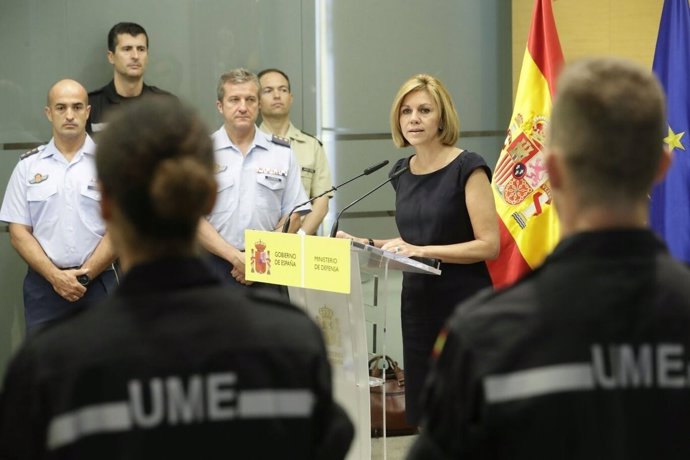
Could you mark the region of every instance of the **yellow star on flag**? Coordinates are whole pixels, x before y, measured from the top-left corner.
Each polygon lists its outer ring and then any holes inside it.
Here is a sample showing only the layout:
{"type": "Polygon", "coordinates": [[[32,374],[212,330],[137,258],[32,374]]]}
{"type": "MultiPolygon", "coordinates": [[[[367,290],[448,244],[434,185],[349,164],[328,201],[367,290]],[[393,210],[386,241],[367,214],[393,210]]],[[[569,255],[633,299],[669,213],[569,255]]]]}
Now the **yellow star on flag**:
{"type": "Polygon", "coordinates": [[[686,150],[681,142],[681,139],[686,132],[681,132],[676,135],[669,124],[668,131],[668,137],[664,138],[664,142],[668,144],[669,148],[672,150],[676,148],[683,150],[686,150]]]}

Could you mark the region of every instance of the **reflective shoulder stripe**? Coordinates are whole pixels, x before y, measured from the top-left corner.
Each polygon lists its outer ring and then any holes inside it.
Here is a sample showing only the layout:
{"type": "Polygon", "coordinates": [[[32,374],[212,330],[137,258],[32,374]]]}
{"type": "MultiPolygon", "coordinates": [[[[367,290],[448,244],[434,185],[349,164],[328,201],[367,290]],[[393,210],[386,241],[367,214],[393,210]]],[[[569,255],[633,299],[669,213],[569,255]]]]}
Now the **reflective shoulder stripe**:
{"type": "Polygon", "coordinates": [[[107,123],[103,122],[99,123],[92,123],[92,132],[96,133],[97,132],[104,130],[107,125],[107,123]]]}
{"type": "Polygon", "coordinates": [[[261,418],[284,417],[288,418],[292,417],[297,418],[310,416],[313,410],[314,400],[313,394],[307,390],[245,390],[238,396],[238,418],[261,418]]]}
{"type": "Polygon", "coordinates": [[[47,443],[48,450],[53,450],[72,443],[85,436],[106,432],[131,430],[132,422],[127,402],[116,402],[83,407],[77,410],[59,416],[50,421],[48,428],[47,443]]]}
{"type": "MultiPolygon", "coordinates": [[[[128,401],[120,401],[86,406],[53,418],[49,423],[46,442],[48,450],[54,450],[76,442],[85,436],[150,428],[135,424],[128,401]]],[[[315,396],[309,389],[264,389],[260,390],[245,390],[237,393],[237,411],[230,411],[223,413],[231,417],[219,417],[215,419],[207,413],[203,418],[207,422],[248,419],[307,418],[312,416],[315,403],[315,396]]],[[[168,425],[167,418],[163,417],[161,424],[168,425]]]]}
{"type": "Polygon", "coordinates": [[[483,383],[486,402],[491,403],[498,403],[561,392],[589,390],[594,389],[595,385],[592,370],[592,366],[588,363],[571,363],[533,368],[512,373],[497,375],[491,375],[484,378],[483,383]]]}

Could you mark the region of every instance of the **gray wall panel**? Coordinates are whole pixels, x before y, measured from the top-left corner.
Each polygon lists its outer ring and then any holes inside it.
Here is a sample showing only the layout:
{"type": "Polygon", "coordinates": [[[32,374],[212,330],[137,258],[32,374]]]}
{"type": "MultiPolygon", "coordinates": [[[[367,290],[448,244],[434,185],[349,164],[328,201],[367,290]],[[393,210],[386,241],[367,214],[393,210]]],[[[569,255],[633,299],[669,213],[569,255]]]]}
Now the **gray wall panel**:
{"type": "MultiPolygon", "coordinates": [[[[362,173],[364,169],[385,160],[389,160],[390,163],[378,171],[357,180],[337,191],[332,201],[331,208],[339,210],[386,179],[391,168],[397,159],[403,157],[407,151],[396,149],[390,140],[363,140],[359,141],[338,141],[334,143],[326,141],[324,145],[331,150],[337,148],[338,155],[331,159],[331,165],[337,172],[341,182],[362,173]]],[[[386,185],[354,206],[350,211],[394,210],[394,195],[391,185],[386,185]]],[[[329,135],[324,132],[324,136],[327,140],[329,135]]]]}
{"type": "MultiPolygon", "coordinates": [[[[13,350],[23,337],[24,325],[22,290],[23,278],[26,272],[26,265],[11,245],[9,235],[6,230],[6,224],[0,222],[0,375],[1,377],[13,350]]],[[[9,179],[11,173],[19,158],[21,151],[0,151],[0,186],[4,195],[5,185],[9,179]]]]}
{"type": "MultiPolygon", "coordinates": [[[[50,135],[50,127],[41,112],[49,85],[62,78],[75,78],[91,90],[102,86],[112,78],[112,68],[106,58],[107,49],[106,36],[112,24],[121,21],[138,22],[146,28],[150,39],[150,55],[146,81],[176,94],[198,108],[212,129],[223,123],[215,108],[215,90],[218,76],[231,68],[243,66],[257,72],[265,67],[280,67],[289,73],[297,94],[302,93],[302,74],[304,69],[314,76],[314,59],[310,57],[309,68],[303,65],[303,47],[314,55],[313,22],[306,29],[312,33],[303,34],[302,17],[313,20],[313,5],[306,1],[303,9],[301,0],[268,0],[247,2],[242,0],[161,0],[105,2],[86,0],[3,0],[0,7],[0,101],[4,105],[12,103],[13,113],[4,112],[0,117],[0,143],[46,140],[50,135]]],[[[297,96],[293,108],[295,120],[302,121],[302,97],[297,96]]],[[[314,77],[309,78],[309,90],[314,93],[314,77]]]]}
{"type": "MultiPolygon", "coordinates": [[[[320,47],[322,88],[321,124],[336,182],[344,181],[361,167],[382,159],[394,160],[414,153],[411,149],[395,149],[390,139],[382,140],[380,135],[390,133],[389,113],[395,93],[405,80],[416,73],[430,73],[440,78],[449,88],[460,117],[462,134],[458,145],[482,154],[491,168],[495,165],[503,140],[512,105],[510,83],[511,62],[510,31],[510,8],[502,0],[440,0],[420,7],[419,3],[408,0],[381,0],[376,2],[354,0],[347,2],[329,2],[325,8],[323,28],[324,39],[320,47]],[[362,137],[359,141],[341,140],[358,136],[362,137]],[[367,139],[367,134],[372,135],[376,140],[367,139]]],[[[378,192],[357,205],[360,212],[392,209],[389,195],[378,192]]],[[[331,215],[355,198],[357,190],[353,187],[341,191],[332,202],[331,215]]]]}
{"type": "Polygon", "coordinates": [[[431,73],[442,79],[454,96],[465,130],[495,129],[507,123],[511,105],[509,80],[511,71],[510,8],[502,0],[441,0],[422,4],[411,0],[351,0],[346,2],[329,2],[328,40],[321,51],[331,56],[322,72],[332,79],[332,107],[324,109],[323,127],[351,132],[372,133],[389,131],[388,115],[393,97],[404,80],[416,73],[431,73]]]}

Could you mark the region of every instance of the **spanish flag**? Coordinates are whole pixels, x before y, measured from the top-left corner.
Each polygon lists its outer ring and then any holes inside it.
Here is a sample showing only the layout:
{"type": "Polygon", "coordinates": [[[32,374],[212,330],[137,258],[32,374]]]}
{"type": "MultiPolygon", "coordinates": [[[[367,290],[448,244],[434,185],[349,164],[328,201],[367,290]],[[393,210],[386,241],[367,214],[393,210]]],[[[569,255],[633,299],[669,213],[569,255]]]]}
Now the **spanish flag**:
{"type": "Polygon", "coordinates": [[[551,0],[535,0],[531,26],[518,84],[514,108],[506,139],[495,168],[492,183],[500,227],[500,253],[498,258],[487,263],[495,288],[506,287],[542,263],[547,254],[551,252],[559,239],[559,225],[552,203],[551,192],[543,156],[546,126],[550,115],[556,80],[564,61],[554,21],[551,0]]]}

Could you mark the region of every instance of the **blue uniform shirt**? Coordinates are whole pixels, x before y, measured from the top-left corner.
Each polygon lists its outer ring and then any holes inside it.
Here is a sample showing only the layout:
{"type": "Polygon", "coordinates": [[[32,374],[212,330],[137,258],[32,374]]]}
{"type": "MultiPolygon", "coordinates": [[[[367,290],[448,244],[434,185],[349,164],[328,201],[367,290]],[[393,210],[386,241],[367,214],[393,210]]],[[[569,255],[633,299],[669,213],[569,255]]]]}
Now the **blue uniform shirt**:
{"type": "MultiPolygon", "coordinates": [[[[308,200],[300,180],[300,167],[289,146],[275,141],[272,136],[256,129],[253,143],[245,157],[230,139],[223,125],[213,134],[216,175],[218,186],[217,202],[207,219],[225,240],[239,250],[244,250],[244,230],[249,229],[271,231],[275,229],[282,216],[287,215],[296,205],[308,200]]],[[[296,212],[302,213],[309,212],[311,206],[307,205],[296,212]]]]}
{"type": "Polygon", "coordinates": [[[84,144],[69,163],[57,149],[53,139],[47,144],[38,148],[38,153],[26,155],[19,161],[10,178],[0,212],[0,221],[32,226],[34,236],[52,262],[58,267],[63,268],[81,266],[94,250],[105,234],[105,226],[100,213],[100,193],[97,186],[97,177],[94,157],[96,146],[87,134],[84,144]]]}

